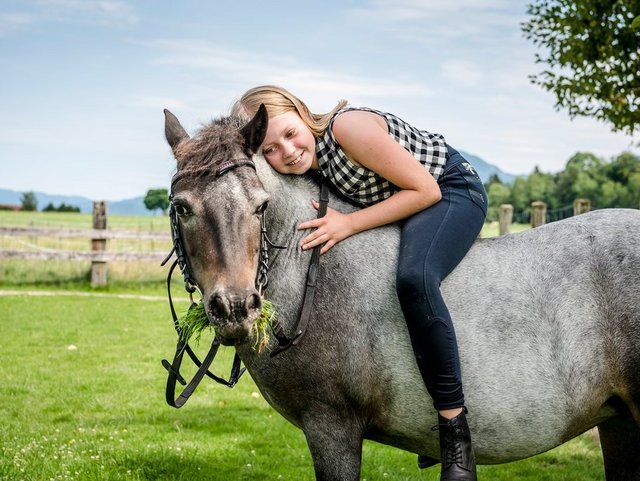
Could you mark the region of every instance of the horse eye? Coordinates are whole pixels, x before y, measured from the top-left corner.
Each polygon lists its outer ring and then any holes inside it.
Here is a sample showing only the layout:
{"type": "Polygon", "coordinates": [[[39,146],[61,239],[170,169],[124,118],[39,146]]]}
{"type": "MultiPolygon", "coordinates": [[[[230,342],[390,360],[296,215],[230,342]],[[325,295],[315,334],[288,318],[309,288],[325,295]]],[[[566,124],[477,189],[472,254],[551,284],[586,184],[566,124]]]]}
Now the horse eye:
{"type": "Polygon", "coordinates": [[[268,205],[268,201],[264,201],[256,210],[255,213],[256,215],[260,215],[264,213],[268,205]]]}
{"type": "Polygon", "coordinates": [[[178,216],[185,216],[190,214],[189,210],[184,206],[180,204],[178,204],[174,206],[175,210],[175,211],[178,216]]]}

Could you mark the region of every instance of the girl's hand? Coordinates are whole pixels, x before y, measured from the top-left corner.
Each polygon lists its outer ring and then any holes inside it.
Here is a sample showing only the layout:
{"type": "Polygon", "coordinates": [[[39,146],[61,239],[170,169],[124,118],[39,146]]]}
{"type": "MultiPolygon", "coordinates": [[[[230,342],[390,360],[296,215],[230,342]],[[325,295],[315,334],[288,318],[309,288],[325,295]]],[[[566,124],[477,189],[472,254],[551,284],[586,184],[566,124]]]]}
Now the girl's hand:
{"type": "MultiPolygon", "coordinates": [[[[302,240],[300,245],[303,250],[309,249],[319,245],[324,244],[320,252],[322,255],[339,242],[355,233],[349,216],[331,208],[327,208],[327,213],[321,218],[301,223],[298,227],[300,230],[312,228],[317,229],[302,240]]],[[[317,210],[319,209],[319,203],[312,199],[312,206],[317,210]]]]}

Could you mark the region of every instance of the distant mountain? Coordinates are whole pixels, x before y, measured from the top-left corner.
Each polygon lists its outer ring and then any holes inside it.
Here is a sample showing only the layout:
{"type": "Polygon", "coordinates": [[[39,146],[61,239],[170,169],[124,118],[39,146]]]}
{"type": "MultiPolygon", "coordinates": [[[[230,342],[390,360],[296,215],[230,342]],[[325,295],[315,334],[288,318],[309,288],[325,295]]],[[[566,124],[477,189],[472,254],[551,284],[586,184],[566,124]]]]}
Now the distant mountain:
{"type": "Polygon", "coordinates": [[[516,177],[515,175],[505,173],[497,167],[487,162],[481,158],[472,154],[461,151],[460,152],[473,166],[476,170],[483,183],[486,183],[493,174],[496,174],[501,181],[506,184],[512,184],[516,177]]]}
{"type": "MultiPolygon", "coordinates": [[[[38,209],[40,210],[50,203],[57,206],[64,202],[65,204],[79,207],[82,213],[91,213],[92,209],[93,201],[85,197],[77,196],[53,195],[40,192],[35,192],[38,203],[38,209]]],[[[144,205],[143,196],[129,199],[108,202],[108,213],[115,215],[153,215],[156,213],[149,211],[144,205]]],[[[492,174],[496,174],[504,183],[511,184],[514,180],[516,176],[505,173],[500,169],[477,156],[461,151],[461,154],[470,161],[477,171],[482,181],[486,183],[492,174]]],[[[0,188],[0,204],[21,205],[21,200],[22,192],[0,188]]]]}
{"type": "MultiPolygon", "coordinates": [[[[39,192],[34,192],[38,203],[38,210],[41,210],[50,203],[57,207],[63,202],[67,205],[79,207],[82,213],[91,213],[93,208],[93,201],[85,197],[77,196],[55,195],[39,192]]],[[[108,213],[115,215],[154,215],[155,213],[146,208],[143,201],[144,197],[137,197],[118,201],[108,201],[108,213]]],[[[0,189],[0,204],[5,205],[20,205],[23,192],[5,189],[0,189]]]]}

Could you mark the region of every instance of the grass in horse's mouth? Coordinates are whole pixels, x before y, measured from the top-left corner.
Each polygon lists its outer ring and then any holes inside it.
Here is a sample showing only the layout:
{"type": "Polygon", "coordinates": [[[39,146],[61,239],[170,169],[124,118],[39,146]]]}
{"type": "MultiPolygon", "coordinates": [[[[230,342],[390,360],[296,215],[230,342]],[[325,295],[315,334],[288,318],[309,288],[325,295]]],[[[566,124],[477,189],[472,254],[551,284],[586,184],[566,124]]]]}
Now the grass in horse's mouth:
{"type": "MultiPolygon", "coordinates": [[[[187,342],[193,339],[197,344],[204,330],[209,329],[215,332],[206,314],[202,300],[196,304],[192,304],[189,308],[179,320],[180,332],[180,336],[183,341],[187,342]]],[[[262,301],[262,310],[254,325],[255,342],[253,348],[261,353],[268,344],[269,340],[268,329],[276,321],[277,317],[274,305],[269,301],[263,298],[262,301]]]]}

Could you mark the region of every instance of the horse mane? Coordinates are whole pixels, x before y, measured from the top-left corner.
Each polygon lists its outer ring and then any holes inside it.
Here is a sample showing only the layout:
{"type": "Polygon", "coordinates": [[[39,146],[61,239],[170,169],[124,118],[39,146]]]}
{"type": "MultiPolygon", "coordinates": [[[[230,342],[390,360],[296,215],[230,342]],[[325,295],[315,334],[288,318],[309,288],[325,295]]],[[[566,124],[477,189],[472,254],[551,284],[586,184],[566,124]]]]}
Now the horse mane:
{"type": "Polygon", "coordinates": [[[245,122],[236,117],[225,116],[213,120],[199,129],[191,138],[185,139],[178,144],[175,151],[176,159],[179,159],[178,166],[178,172],[181,176],[186,175],[203,175],[211,172],[217,165],[235,155],[238,151],[238,147],[243,145],[243,138],[240,131],[245,122]]]}

